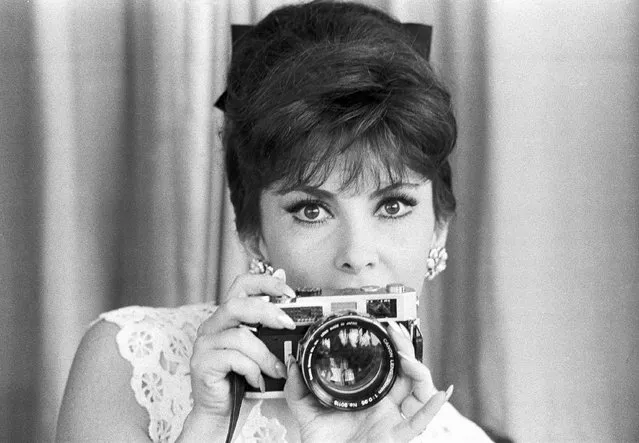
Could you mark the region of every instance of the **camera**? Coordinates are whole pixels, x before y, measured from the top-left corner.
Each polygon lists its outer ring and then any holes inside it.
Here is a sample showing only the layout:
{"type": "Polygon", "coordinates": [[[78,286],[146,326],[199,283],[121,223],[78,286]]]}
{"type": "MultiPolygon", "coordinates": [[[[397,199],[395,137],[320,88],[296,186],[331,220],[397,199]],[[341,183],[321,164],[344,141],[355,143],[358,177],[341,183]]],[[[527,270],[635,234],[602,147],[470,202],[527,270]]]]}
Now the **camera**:
{"type": "MultiPolygon", "coordinates": [[[[290,355],[295,355],[307,387],[323,405],[340,410],[358,410],[367,408],[378,402],[390,392],[399,371],[399,358],[385,326],[391,320],[405,326],[409,333],[418,360],[422,360],[423,342],[417,311],[419,300],[414,290],[399,283],[394,283],[384,286],[367,286],[334,290],[324,290],[317,288],[303,288],[296,290],[297,298],[263,296],[271,302],[281,304],[281,309],[294,320],[297,326],[295,330],[274,329],[257,325],[254,331],[272,353],[283,362],[290,355]]],[[[282,398],[285,380],[272,378],[264,375],[266,389],[263,393],[247,384],[245,396],[251,398],[282,398]]]]}

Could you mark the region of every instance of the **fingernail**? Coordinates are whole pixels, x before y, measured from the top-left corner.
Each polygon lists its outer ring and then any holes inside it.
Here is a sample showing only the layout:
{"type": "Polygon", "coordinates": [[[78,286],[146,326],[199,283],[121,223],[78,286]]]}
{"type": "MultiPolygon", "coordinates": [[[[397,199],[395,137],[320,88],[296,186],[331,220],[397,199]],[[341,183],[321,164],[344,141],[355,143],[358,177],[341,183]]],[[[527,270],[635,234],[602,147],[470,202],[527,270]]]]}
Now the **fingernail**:
{"type": "Polygon", "coordinates": [[[284,270],[280,268],[281,269],[277,269],[272,275],[274,277],[284,282],[286,282],[286,275],[284,270]]]}
{"type": "Polygon", "coordinates": [[[297,296],[294,290],[288,286],[285,282],[282,282],[278,284],[278,288],[282,293],[284,295],[290,299],[294,299],[297,296]]]}
{"type": "Polygon", "coordinates": [[[291,299],[295,299],[297,296],[294,290],[288,286],[287,285],[284,289],[283,287],[283,293],[291,299]]]}
{"type": "Polygon", "coordinates": [[[287,372],[290,372],[292,365],[296,363],[296,360],[292,354],[289,354],[287,358],[286,364],[287,366],[287,372]]]}
{"type": "Polygon", "coordinates": [[[411,337],[409,332],[406,327],[403,324],[399,324],[399,326],[401,329],[401,330],[406,337],[406,338],[410,339],[411,337]]]}
{"type": "Polygon", "coordinates": [[[278,322],[284,327],[288,329],[294,330],[296,328],[296,324],[295,323],[289,316],[285,314],[282,314],[277,317],[278,322]]]}
{"type": "Polygon", "coordinates": [[[392,321],[388,321],[388,324],[391,329],[395,332],[397,333],[401,333],[401,330],[396,322],[391,320],[392,321]]]}
{"type": "Polygon", "coordinates": [[[259,385],[259,388],[262,393],[266,392],[265,383],[263,376],[260,374],[258,381],[259,385]]]}
{"type": "Polygon", "coordinates": [[[284,365],[283,363],[278,361],[275,365],[275,371],[278,375],[280,379],[281,378],[287,379],[287,369],[284,365]]]}
{"type": "Polygon", "coordinates": [[[410,361],[416,363],[420,363],[416,358],[404,353],[400,351],[397,351],[397,352],[402,358],[410,361]]]}
{"type": "Polygon", "coordinates": [[[448,401],[452,395],[454,389],[454,385],[451,384],[448,388],[445,393],[445,401],[448,401]]]}

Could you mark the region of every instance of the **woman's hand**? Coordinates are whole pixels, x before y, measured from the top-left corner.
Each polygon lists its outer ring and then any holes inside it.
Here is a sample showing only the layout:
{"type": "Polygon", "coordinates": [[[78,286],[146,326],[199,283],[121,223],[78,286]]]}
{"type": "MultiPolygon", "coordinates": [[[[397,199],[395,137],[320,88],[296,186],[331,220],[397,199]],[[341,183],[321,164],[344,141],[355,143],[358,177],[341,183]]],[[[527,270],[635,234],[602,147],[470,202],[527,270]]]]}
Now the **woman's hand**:
{"type": "Polygon", "coordinates": [[[223,441],[229,421],[231,403],[230,384],[227,374],[232,371],[244,377],[251,386],[264,390],[263,373],[275,378],[286,378],[286,368],[244,324],[258,324],[277,329],[295,329],[295,323],[277,305],[264,301],[260,298],[249,296],[263,294],[277,296],[295,297],[295,292],[286,285],[284,271],[278,270],[272,275],[254,275],[248,274],[237,277],[229,290],[227,301],[218,307],[214,314],[201,325],[196,338],[190,363],[192,391],[194,406],[185,423],[182,440],[186,441],[192,438],[213,438],[223,441]]]}
{"type": "Polygon", "coordinates": [[[405,329],[400,329],[396,322],[391,322],[388,329],[401,357],[399,375],[390,393],[376,405],[362,411],[340,411],[323,407],[306,388],[297,364],[292,358],[288,364],[288,378],[285,388],[287,402],[299,424],[302,440],[307,443],[317,441],[346,442],[366,442],[409,441],[423,432],[432,419],[446,402],[452,392],[452,385],[446,393],[439,391],[434,387],[430,372],[424,365],[415,359],[413,346],[405,329]]]}

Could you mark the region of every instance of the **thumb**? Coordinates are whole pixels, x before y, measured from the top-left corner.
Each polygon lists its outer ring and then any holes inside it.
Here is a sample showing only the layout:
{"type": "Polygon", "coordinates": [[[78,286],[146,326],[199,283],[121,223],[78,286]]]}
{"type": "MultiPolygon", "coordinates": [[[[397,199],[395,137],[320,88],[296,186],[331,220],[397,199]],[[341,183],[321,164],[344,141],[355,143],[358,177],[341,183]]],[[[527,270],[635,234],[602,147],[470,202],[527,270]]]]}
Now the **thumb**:
{"type": "Polygon", "coordinates": [[[316,415],[316,400],[311,394],[304,382],[301,371],[294,356],[290,356],[287,362],[288,370],[288,377],[284,389],[284,395],[288,406],[296,420],[302,425],[306,423],[316,415]]]}
{"type": "Polygon", "coordinates": [[[290,405],[301,401],[310,394],[303,380],[302,375],[296,360],[292,355],[289,355],[287,362],[287,371],[288,375],[286,383],[284,387],[284,392],[286,400],[290,405]]]}

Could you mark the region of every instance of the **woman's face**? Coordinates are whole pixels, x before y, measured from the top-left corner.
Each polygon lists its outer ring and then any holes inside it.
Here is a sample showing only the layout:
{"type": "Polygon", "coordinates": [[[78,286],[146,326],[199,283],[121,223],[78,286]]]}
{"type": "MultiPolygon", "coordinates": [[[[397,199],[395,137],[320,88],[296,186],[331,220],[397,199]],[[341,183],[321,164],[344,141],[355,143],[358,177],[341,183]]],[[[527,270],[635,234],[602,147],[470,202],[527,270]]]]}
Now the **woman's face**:
{"type": "Polygon", "coordinates": [[[276,268],[282,268],[286,271],[288,284],[292,287],[318,287],[326,289],[336,289],[369,285],[383,286],[389,283],[402,283],[421,292],[429,249],[434,246],[444,246],[447,228],[436,229],[431,183],[415,173],[410,172],[401,184],[381,183],[379,188],[374,181],[365,182],[356,190],[341,191],[341,173],[333,172],[322,186],[316,187],[307,186],[284,193],[271,190],[263,191],[261,201],[262,238],[260,244],[261,254],[276,268]]]}

